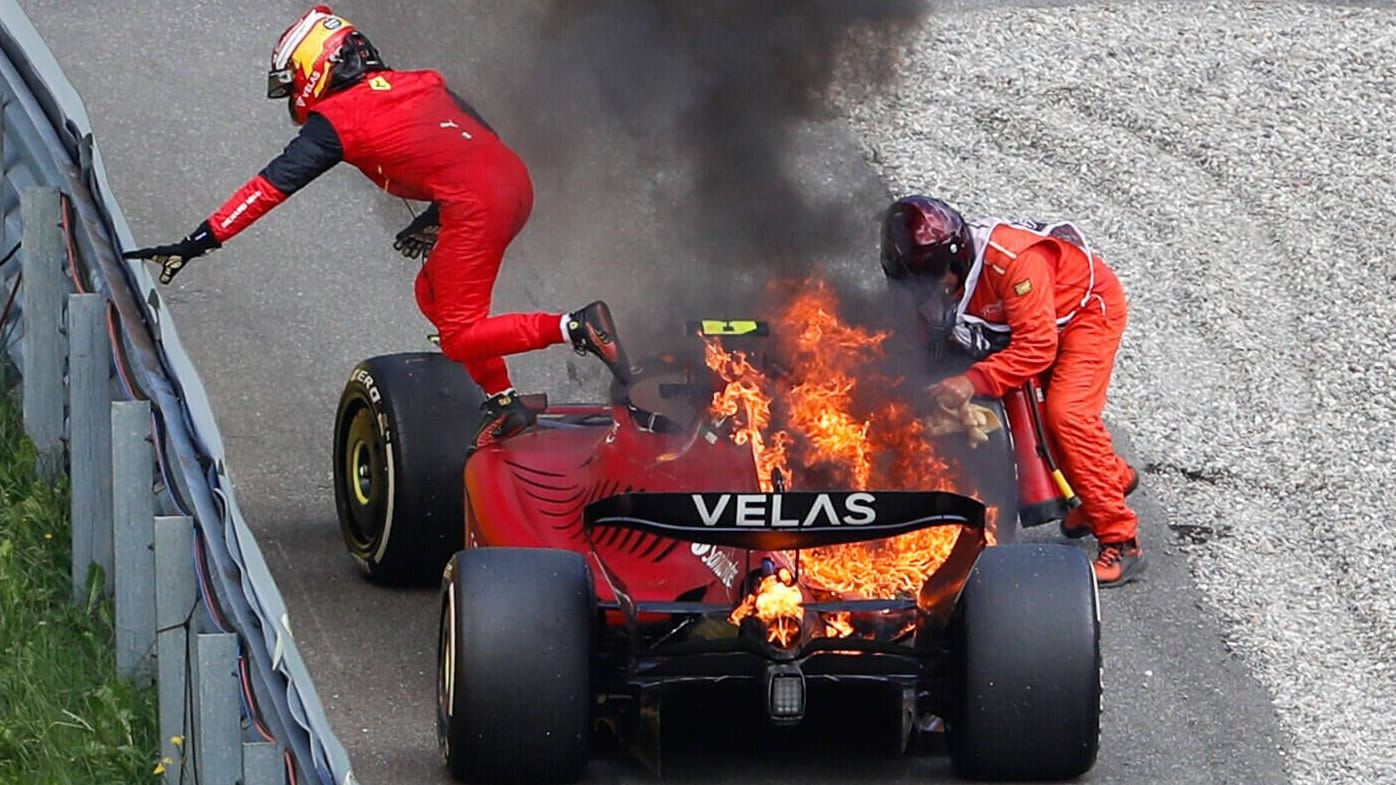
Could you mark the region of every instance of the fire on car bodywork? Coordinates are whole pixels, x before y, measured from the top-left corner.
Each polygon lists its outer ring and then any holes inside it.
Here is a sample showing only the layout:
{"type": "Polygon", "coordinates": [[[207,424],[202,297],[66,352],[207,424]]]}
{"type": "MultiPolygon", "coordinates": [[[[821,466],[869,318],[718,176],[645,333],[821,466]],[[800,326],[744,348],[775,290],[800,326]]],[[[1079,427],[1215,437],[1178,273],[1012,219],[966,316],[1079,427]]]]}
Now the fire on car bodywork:
{"type": "MultiPolygon", "coordinates": [[[[772,321],[779,361],[762,365],[745,352],[726,349],[717,338],[706,338],[705,363],[723,382],[709,409],[713,418],[730,420],[730,439],[751,448],[761,490],[768,492],[837,486],[857,490],[964,490],[967,479],[946,456],[939,455],[922,419],[912,414],[902,378],[889,378],[879,365],[889,333],[854,326],[841,319],[837,294],[819,279],[806,281],[772,321]]],[[[788,646],[796,640],[789,619],[801,617],[800,603],[808,599],[918,598],[926,580],[948,557],[963,527],[942,525],[883,540],[820,547],[779,555],[786,563],[762,578],[730,618],[735,625],[753,614],[766,624],[768,641],[788,646]]],[[[832,638],[856,634],[847,612],[825,613],[819,634],[832,638]]]]}
{"type": "MultiPolygon", "coordinates": [[[[1024,514],[1023,468],[1033,469],[1032,430],[1001,401],[977,402],[1008,425],[992,436],[972,410],[937,415],[925,402],[901,337],[844,322],[831,289],[813,280],[784,295],[772,321],[700,322],[703,352],[648,355],[614,378],[608,401],[544,405],[536,428],[457,459],[454,450],[471,432],[451,414],[482,394],[458,365],[436,352],[401,353],[367,359],[352,372],[336,416],[336,499],[350,551],[374,579],[393,584],[432,574],[446,549],[438,630],[438,743],[454,775],[489,780],[527,760],[534,764],[522,781],[573,781],[585,769],[593,739],[609,738],[658,771],[663,707],[731,688],[740,703],[782,726],[843,719],[850,705],[867,709],[879,732],[903,749],[938,716],[957,772],[1011,780],[1070,778],[1090,768],[1099,734],[1099,615],[1091,564],[1073,547],[1012,544],[1024,514]],[[1066,730],[1039,755],[1017,743],[1023,728],[1066,730]]],[[[1033,511],[1055,498],[1028,496],[1033,511]]]]}

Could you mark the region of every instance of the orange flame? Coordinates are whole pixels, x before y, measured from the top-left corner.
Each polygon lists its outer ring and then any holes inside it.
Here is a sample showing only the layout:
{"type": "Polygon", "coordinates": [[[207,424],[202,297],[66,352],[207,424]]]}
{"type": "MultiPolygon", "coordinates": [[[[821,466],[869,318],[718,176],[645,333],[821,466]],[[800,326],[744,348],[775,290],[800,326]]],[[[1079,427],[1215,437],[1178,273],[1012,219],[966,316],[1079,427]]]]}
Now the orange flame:
{"type": "Polygon", "coordinates": [[[798,638],[804,613],[803,604],[803,592],[795,583],[793,576],[787,568],[782,567],[775,573],[764,577],[755,592],[747,596],[729,617],[729,622],[736,625],[753,614],[767,626],[767,640],[782,646],[789,646],[798,638]]]}
{"type": "Polygon", "coordinates": [[[865,598],[916,598],[922,583],[948,556],[960,531],[960,527],[952,526],[925,529],[893,538],[850,545],[817,548],[802,552],[800,557],[801,579],[848,597],[865,598]]]}
{"type": "Polygon", "coordinates": [[[847,612],[835,612],[824,615],[825,635],[832,638],[847,637],[851,636],[854,631],[851,621],[851,614],[847,612]]]}
{"type": "Polygon", "coordinates": [[[717,340],[709,340],[705,347],[705,363],[727,383],[722,391],[714,395],[710,410],[715,417],[734,418],[733,441],[738,444],[751,444],[756,463],[759,486],[764,492],[771,492],[774,486],[773,474],[777,469],[784,470],[786,463],[786,449],[790,441],[789,435],[782,430],[772,434],[769,441],[765,435],[771,419],[771,396],[762,389],[765,382],[765,375],[752,364],[743,352],[725,352],[717,340]]]}
{"type": "Polygon", "coordinates": [[[821,283],[805,294],[792,300],[780,319],[782,325],[795,327],[796,331],[786,345],[798,382],[783,396],[789,406],[789,427],[805,439],[805,448],[802,463],[807,468],[823,463],[836,464],[846,468],[848,484],[855,489],[868,488],[873,475],[873,444],[869,439],[870,418],[853,414],[857,382],[853,372],[862,361],[879,355],[887,333],[874,333],[843,324],[837,317],[833,293],[821,283]]]}
{"type": "MultiPolygon", "coordinates": [[[[788,372],[771,379],[742,352],[726,352],[715,339],[707,343],[706,362],[727,384],[713,399],[710,412],[717,418],[731,418],[735,443],[751,444],[760,489],[771,493],[777,477],[793,488],[807,481],[816,488],[955,490],[952,468],[937,454],[922,422],[897,386],[901,380],[888,378],[875,367],[889,334],[849,325],[840,318],[836,294],[824,281],[808,280],[773,321],[788,372]],[[791,472],[793,461],[805,471],[791,472]]],[[[961,531],[955,526],[929,528],[891,539],[811,549],[799,554],[800,581],[851,598],[915,597],[926,577],[944,562],[961,531]]],[[[770,578],[733,613],[733,624],[754,613],[767,623],[772,641],[779,636],[759,605],[785,586],[784,596],[799,596],[799,591],[770,578]]],[[[826,634],[846,637],[854,632],[846,614],[824,614],[826,634]]]]}

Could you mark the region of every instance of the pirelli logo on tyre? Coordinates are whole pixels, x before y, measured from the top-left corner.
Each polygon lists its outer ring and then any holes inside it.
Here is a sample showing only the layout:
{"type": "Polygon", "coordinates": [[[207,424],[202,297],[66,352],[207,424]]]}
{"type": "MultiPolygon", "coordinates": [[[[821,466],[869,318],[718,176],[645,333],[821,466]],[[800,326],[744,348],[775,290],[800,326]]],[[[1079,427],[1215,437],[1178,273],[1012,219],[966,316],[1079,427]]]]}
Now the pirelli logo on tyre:
{"type": "Polygon", "coordinates": [[[351,381],[359,384],[363,386],[368,396],[370,401],[376,404],[380,402],[382,397],[371,374],[365,368],[356,368],[351,374],[351,381]]]}
{"type": "Polygon", "coordinates": [[[393,435],[386,412],[380,409],[383,397],[373,377],[366,368],[359,367],[352,370],[350,378],[351,384],[356,384],[362,387],[370,404],[370,408],[374,415],[376,425],[384,443],[392,443],[393,435]]]}

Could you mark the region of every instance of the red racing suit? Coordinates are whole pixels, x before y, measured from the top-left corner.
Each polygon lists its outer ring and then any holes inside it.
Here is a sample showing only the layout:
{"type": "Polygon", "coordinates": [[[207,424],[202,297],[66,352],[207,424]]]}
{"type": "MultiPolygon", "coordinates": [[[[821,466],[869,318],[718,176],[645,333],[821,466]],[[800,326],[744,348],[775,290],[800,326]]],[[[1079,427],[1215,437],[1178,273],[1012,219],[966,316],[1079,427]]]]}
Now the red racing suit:
{"type": "Polygon", "coordinates": [[[541,348],[565,341],[560,312],[489,316],[493,286],[506,248],[523,227],[533,208],[532,184],[526,166],[469,104],[451,92],[438,72],[379,70],[350,86],[320,99],[289,146],[208,218],[216,239],[223,243],[341,160],[354,165],[386,192],[408,199],[438,203],[442,224],[435,244],[416,280],[416,300],[422,312],[439,331],[444,355],[463,364],[488,395],[512,386],[502,356],[541,348]]]}
{"type": "Polygon", "coordinates": [[[1082,234],[1071,224],[1043,224],[982,218],[969,223],[975,254],[958,306],[958,331],[983,330],[1009,336],[1007,347],[975,363],[966,373],[977,394],[996,397],[1034,378],[1045,379],[1044,422],[1055,442],[1061,467],[1082,501],[1081,512],[1102,544],[1135,539],[1138,519],[1123,499],[1130,469],[1114,450],[1112,439],[1101,417],[1118,347],[1127,322],[1127,302],[1119,280],[1099,256],[1091,252],[1082,234]]]}

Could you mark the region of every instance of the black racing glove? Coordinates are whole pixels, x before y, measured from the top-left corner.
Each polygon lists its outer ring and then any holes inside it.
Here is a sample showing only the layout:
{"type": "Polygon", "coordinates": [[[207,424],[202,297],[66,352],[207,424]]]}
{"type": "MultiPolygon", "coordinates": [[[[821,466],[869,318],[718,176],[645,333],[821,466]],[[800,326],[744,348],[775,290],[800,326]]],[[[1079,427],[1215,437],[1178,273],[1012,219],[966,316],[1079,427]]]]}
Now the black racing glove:
{"type": "Polygon", "coordinates": [[[221,247],[221,243],[217,240],[212,231],[209,223],[206,219],[189,235],[177,243],[144,248],[126,252],[122,256],[127,259],[149,259],[161,265],[159,280],[161,284],[169,284],[173,278],[183,267],[187,261],[221,247]]]}
{"type": "Polygon", "coordinates": [[[938,363],[945,360],[950,343],[953,329],[957,323],[958,317],[955,300],[942,292],[938,291],[921,304],[917,309],[927,344],[929,357],[932,362],[938,363]]]}
{"type": "Polygon", "coordinates": [[[1007,348],[1011,340],[1011,334],[991,331],[981,325],[975,324],[958,324],[953,327],[951,334],[955,341],[976,361],[984,359],[993,354],[1007,348]]]}
{"type": "Polygon", "coordinates": [[[439,206],[433,203],[419,215],[405,228],[396,235],[393,247],[408,259],[425,258],[436,242],[439,226],[439,206]]]}

